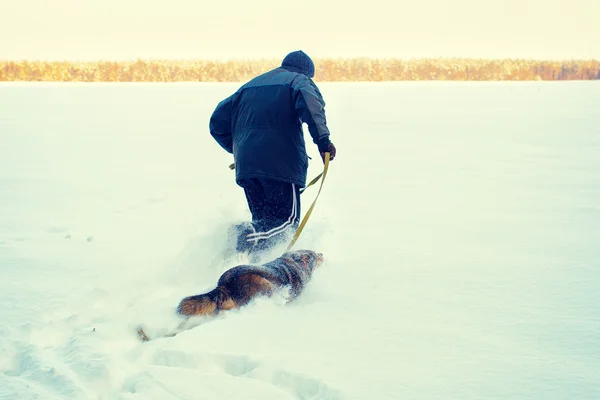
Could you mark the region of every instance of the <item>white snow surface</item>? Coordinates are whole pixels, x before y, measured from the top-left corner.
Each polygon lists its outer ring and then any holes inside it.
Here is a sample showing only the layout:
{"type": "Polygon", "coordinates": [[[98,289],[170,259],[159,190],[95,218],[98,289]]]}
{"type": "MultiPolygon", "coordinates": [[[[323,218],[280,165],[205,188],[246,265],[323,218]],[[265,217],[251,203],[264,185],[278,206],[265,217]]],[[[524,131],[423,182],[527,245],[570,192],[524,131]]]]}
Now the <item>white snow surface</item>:
{"type": "MultiPolygon", "coordinates": [[[[93,84],[17,83],[0,85],[0,399],[366,399],[600,399],[600,82],[408,82],[404,83],[321,83],[332,139],[338,149],[314,213],[296,246],[322,252],[326,259],[298,300],[286,305],[282,296],[261,300],[173,337],[141,344],[134,330],[142,322],[153,335],[168,332],[180,322],[174,311],[181,298],[210,289],[227,266],[220,259],[228,225],[250,218],[243,193],[227,166],[233,160],[208,134],[208,119],[216,104],[240,84],[93,84]]],[[[322,162],[306,130],[310,179],[322,170],[322,162]]],[[[304,215],[318,190],[312,187],[301,196],[304,215]]]]}

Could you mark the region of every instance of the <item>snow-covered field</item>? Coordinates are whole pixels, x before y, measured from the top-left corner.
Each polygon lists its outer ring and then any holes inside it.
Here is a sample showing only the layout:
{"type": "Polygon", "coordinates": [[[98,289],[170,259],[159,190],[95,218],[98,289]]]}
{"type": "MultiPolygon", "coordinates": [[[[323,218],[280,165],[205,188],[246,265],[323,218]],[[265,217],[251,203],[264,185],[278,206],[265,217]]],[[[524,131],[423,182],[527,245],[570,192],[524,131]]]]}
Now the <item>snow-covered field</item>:
{"type": "MultiPolygon", "coordinates": [[[[390,84],[322,84],[333,140],[338,149],[316,209],[296,247],[323,252],[326,260],[297,302],[283,306],[283,298],[261,299],[243,309],[174,337],[140,344],[134,330],[142,322],[154,333],[167,332],[179,323],[173,309],[182,297],[209,289],[227,266],[218,261],[228,224],[249,218],[242,190],[234,184],[230,157],[207,134],[208,119],[216,103],[240,85],[236,84],[0,84],[0,399],[461,399],[600,399],[600,82],[478,83],[413,82],[390,84]]],[[[315,147],[309,144],[310,178],[323,168],[315,147]]],[[[314,199],[316,188],[303,194],[303,213],[314,199]]]]}

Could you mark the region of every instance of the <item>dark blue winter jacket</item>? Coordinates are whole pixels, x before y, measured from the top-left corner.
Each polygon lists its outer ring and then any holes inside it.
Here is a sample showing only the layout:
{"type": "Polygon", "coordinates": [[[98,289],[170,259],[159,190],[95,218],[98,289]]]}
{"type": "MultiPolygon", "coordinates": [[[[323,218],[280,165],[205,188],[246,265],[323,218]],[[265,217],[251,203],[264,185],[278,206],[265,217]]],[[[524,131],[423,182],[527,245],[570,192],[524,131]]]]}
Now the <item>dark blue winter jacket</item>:
{"type": "Polygon", "coordinates": [[[232,95],[218,104],[210,119],[209,127],[211,135],[225,150],[234,155],[237,182],[247,178],[257,178],[270,179],[294,183],[300,187],[304,187],[306,183],[308,160],[302,127],[302,123],[306,123],[314,143],[318,145],[320,151],[326,151],[330,142],[324,109],[325,103],[319,89],[309,77],[292,67],[282,65],[253,79],[241,87],[232,95]]]}

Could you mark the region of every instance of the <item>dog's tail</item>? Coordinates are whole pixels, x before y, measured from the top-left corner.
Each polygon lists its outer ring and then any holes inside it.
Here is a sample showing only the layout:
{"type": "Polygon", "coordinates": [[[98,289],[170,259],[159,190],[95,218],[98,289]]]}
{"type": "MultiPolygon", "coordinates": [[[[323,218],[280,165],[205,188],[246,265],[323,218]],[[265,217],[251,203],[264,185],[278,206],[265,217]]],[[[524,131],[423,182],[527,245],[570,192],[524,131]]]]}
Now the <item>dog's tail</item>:
{"type": "Polygon", "coordinates": [[[177,308],[177,313],[182,315],[191,316],[201,316],[216,315],[219,311],[232,309],[237,307],[237,305],[226,287],[222,286],[219,286],[208,293],[187,297],[182,300],[177,308]]]}

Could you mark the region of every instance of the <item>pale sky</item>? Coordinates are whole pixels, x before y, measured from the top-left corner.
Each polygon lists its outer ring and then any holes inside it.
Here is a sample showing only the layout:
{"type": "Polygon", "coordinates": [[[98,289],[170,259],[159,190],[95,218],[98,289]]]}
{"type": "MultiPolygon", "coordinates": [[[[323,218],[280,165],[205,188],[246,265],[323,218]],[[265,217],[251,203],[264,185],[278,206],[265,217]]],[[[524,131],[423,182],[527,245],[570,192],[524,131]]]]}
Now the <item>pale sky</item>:
{"type": "Polygon", "coordinates": [[[325,0],[218,0],[209,2],[202,0],[0,0],[0,59],[77,60],[156,58],[185,59],[214,59],[281,58],[291,50],[302,49],[313,57],[394,57],[403,58],[426,57],[539,58],[551,59],[588,58],[600,59],[600,0],[412,0],[329,1],[325,0]]]}

